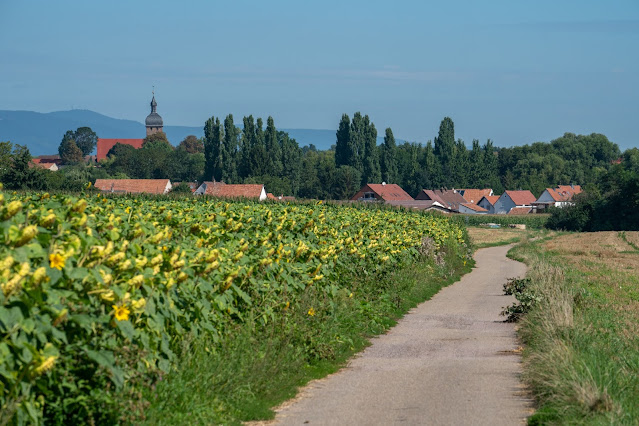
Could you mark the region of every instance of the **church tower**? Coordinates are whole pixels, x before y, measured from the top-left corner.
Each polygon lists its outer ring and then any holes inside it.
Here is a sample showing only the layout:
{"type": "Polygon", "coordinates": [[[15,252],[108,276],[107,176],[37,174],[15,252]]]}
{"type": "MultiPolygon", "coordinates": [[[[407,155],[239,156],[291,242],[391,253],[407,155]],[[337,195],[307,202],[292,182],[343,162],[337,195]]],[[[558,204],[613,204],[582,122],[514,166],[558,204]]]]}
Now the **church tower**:
{"type": "Polygon", "coordinates": [[[157,104],[154,97],[154,92],[153,97],[151,103],[150,102],[151,108],[151,113],[147,117],[145,121],[146,129],[146,135],[149,136],[155,133],[163,132],[163,121],[160,115],[156,113],[157,104]]]}

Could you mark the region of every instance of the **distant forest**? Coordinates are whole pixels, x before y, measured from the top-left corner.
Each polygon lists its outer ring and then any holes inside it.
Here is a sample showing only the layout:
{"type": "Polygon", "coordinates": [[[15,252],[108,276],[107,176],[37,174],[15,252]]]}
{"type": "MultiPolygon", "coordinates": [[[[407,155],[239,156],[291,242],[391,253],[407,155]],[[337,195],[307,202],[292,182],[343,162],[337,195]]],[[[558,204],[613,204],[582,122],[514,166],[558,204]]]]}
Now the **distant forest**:
{"type": "MultiPolygon", "coordinates": [[[[67,132],[61,142],[59,152],[67,166],[56,172],[29,167],[30,155],[25,147],[7,142],[0,142],[0,179],[6,187],[15,189],[78,190],[98,178],[168,178],[173,182],[201,182],[205,180],[221,180],[227,183],[264,183],[268,192],[305,198],[324,199],[348,199],[366,183],[397,183],[414,197],[423,188],[492,188],[497,195],[507,189],[530,189],[537,197],[547,187],[573,183],[596,188],[601,179],[622,157],[619,147],[602,134],[578,135],[567,133],[555,140],[508,148],[495,148],[489,139],[483,144],[473,139],[470,149],[462,139],[455,139],[454,122],[448,116],[442,120],[436,136],[425,144],[407,142],[397,145],[390,127],[385,130],[383,144],[377,145],[377,129],[367,116],[357,112],[351,117],[343,114],[336,131],[336,143],[330,150],[320,151],[312,145],[302,147],[286,133],[277,130],[272,117],[268,117],[265,127],[262,118],[244,117],[242,129],[235,125],[231,114],[224,118],[212,117],[205,122],[203,138],[187,137],[174,148],[162,133],[149,136],[140,150],[127,145],[116,144],[99,168],[84,165],[83,155],[93,150],[98,137],[87,128],[67,132]]],[[[623,155],[633,155],[634,148],[623,155]]]]}

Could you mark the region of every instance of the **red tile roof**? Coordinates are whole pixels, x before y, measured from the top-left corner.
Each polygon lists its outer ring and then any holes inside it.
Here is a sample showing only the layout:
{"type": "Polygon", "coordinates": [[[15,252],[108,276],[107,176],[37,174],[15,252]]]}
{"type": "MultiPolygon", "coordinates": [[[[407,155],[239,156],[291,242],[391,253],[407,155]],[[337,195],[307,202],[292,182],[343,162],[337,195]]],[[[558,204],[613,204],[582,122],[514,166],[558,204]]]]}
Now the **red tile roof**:
{"type": "Polygon", "coordinates": [[[356,201],[364,199],[366,201],[382,200],[385,201],[411,201],[414,199],[408,194],[397,184],[365,184],[350,200],[356,201]],[[373,198],[366,198],[366,193],[373,193],[375,197],[373,198]]]}
{"type": "Polygon", "coordinates": [[[400,200],[410,201],[414,199],[407,193],[397,184],[367,184],[368,187],[386,201],[393,201],[391,200],[402,201],[400,200]]]}
{"type": "Polygon", "coordinates": [[[485,209],[482,207],[472,203],[461,203],[463,206],[471,210],[481,213],[487,213],[488,211],[489,210],[485,209]]]}
{"type": "Polygon", "coordinates": [[[467,202],[476,204],[480,201],[482,197],[486,196],[490,196],[493,192],[491,188],[485,189],[464,189],[459,191],[467,202]]]}
{"type": "Polygon", "coordinates": [[[430,200],[435,201],[445,206],[449,206],[448,205],[434,190],[423,189],[418,195],[416,198],[418,200],[430,200]]]}
{"type": "Polygon", "coordinates": [[[536,197],[528,190],[520,190],[514,191],[512,190],[508,191],[507,189],[506,193],[513,201],[517,206],[530,205],[536,201],[536,197]]]}
{"type": "Polygon", "coordinates": [[[212,182],[208,181],[203,183],[204,187],[203,194],[217,197],[232,198],[255,198],[260,199],[264,186],[263,184],[226,184],[222,182],[212,182]]]}
{"type": "Polygon", "coordinates": [[[445,206],[455,211],[459,209],[459,204],[468,202],[460,193],[453,190],[428,190],[424,189],[419,195],[418,193],[417,199],[428,199],[439,202],[445,206]]]}
{"type": "Polygon", "coordinates": [[[168,192],[170,185],[169,179],[97,179],[94,186],[104,192],[127,193],[138,193],[161,194],[168,192]]]}
{"type": "Polygon", "coordinates": [[[118,143],[132,146],[137,149],[141,148],[144,141],[144,139],[112,139],[98,138],[97,145],[97,161],[105,159],[108,153],[115,144],[118,143]]]}
{"type": "Polygon", "coordinates": [[[529,207],[514,207],[507,213],[510,215],[525,215],[530,213],[532,209],[529,207]]]}

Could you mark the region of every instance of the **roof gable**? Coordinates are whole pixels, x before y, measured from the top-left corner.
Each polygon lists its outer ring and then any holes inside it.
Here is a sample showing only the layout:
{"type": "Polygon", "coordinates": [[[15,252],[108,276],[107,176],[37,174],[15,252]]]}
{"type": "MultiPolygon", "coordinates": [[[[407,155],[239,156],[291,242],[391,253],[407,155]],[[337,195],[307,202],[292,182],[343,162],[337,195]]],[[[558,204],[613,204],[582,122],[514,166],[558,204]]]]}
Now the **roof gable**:
{"type": "Polygon", "coordinates": [[[476,204],[480,201],[482,197],[486,196],[490,196],[493,194],[493,190],[490,187],[485,189],[465,189],[459,191],[463,197],[467,202],[476,204]]]}
{"type": "Polygon", "coordinates": [[[536,197],[528,190],[519,190],[515,191],[509,190],[511,191],[505,191],[505,194],[514,202],[516,206],[520,206],[531,205],[536,201],[536,197]]]}
{"type": "Polygon", "coordinates": [[[388,201],[394,200],[399,201],[403,200],[410,201],[414,199],[407,193],[397,184],[366,184],[372,191],[379,195],[383,200],[388,201]]]}
{"type": "Polygon", "coordinates": [[[491,195],[493,196],[484,196],[480,199],[480,203],[483,199],[486,199],[489,204],[494,206],[494,205],[500,197],[501,196],[495,195],[491,195]]]}

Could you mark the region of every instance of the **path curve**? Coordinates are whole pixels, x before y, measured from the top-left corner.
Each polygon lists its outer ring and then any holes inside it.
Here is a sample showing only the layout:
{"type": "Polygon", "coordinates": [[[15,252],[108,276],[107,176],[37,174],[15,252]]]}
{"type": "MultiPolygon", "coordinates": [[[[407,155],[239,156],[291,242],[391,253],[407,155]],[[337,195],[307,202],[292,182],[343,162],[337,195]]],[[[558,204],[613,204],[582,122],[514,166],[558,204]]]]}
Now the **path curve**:
{"type": "Polygon", "coordinates": [[[268,423],[280,425],[508,425],[523,424],[533,405],[520,381],[521,365],[514,325],[502,322],[501,308],[514,302],[514,298],[503,295],[502,285],[508,278],[525,276],[525,264],[505,258],[512,245],[481,249],[475,253],[476,268],[456,283],[442,290],[430,300],[413,309],[387,333],[372,340],[372,344],[340,371],[323,379],[311,382],[291,401],[277,408],[275,421],[268,423]]]}

